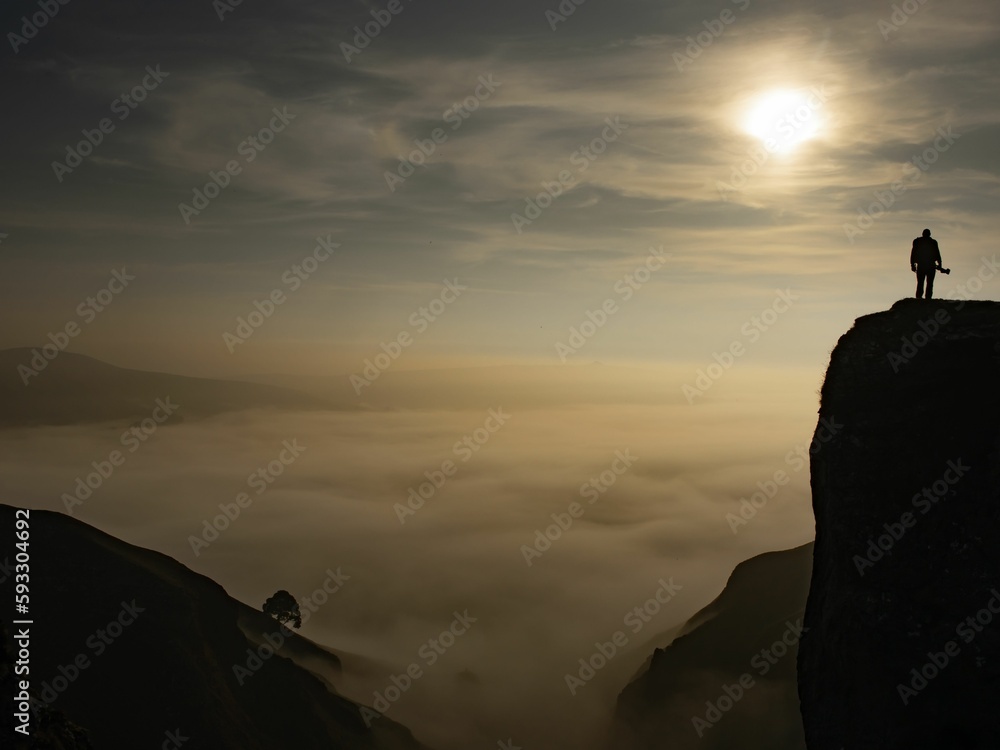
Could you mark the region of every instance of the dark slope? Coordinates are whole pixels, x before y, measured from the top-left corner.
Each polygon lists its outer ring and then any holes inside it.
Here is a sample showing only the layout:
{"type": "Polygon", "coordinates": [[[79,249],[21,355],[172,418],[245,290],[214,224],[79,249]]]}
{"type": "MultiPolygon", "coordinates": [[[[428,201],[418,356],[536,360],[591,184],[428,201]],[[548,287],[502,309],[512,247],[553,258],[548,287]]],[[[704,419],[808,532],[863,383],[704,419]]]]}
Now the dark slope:
{"type": "MultiPolygon", "coordinates": [[[[255,671],[247,651],[261,653],[257,643],[243,632],[255,628],[250,609],[229,597],[221,586],[163,555],[127,544],[67,516],[31,510],[32,690],[73,723],[86,729],[95,748],[161,747],[169,730],[191,737],[191,747],[209,747],[215,750],[297,750],[341,748],[409,750],[421,747],[405,729],[383,718],[368,729],[357,705],[329,691],[321,681],[282,655],[264,658],[255,671]],[[238,678],[233,665],[248,666],[252,674],[238,678]]],[[[0,528],[13,540],[14,509],[0,504],[0,528]]],[[[290,633],[294,643],[287,653],[315,655],[319,648],[290,633]]],[[[0,588],[3,602],[13,601],[10,577],[0,588]]],[[[5,557],[13,557],[12,541],[4,543],[5,557]]],[[[273,634],[279,633],[274,621],[269,622],[273,634]]]]}
{"type": "Polygon", "coordinates": [[[159,399],[177,404],[178,408],[170,421],[196,419],[224,412],[255,408],[306,410],[328,408],[326,401],[281,387],[251,383],[190,377],[120,368],[83,355],[62,352],[26,384],[18,368],[31,362],[31,349],[0,350],[0,427],[70,424],[106,421],[131,421],[150,417],[159,399]]]}
{"type": "Polygon", "coordinates": [[[625,688],[618,701],[613,747],[623,750],[710,748],[777,750],[800,750],[804,747],[795,682],[795,636],[787,636],[792,645],[769,659],[760,650],[768,649],[802,618],[809,582],[812,547],[811,543],[797,548],[760,555],[737,565],[720,596],[690,619],[680,635],[668,648],[656,650],[647,671],[625,688]],[[753,683],[729,710],[709,716],[708,701],[717,706],[726,686],[738,685],[743,675],[749,675],[753,683]],[[695,725],[693,717],[699,717],[707,723],[695,725]]]}
{"type": "Polygon", "coordinates": [[[990,607],[1000,612],[1000,601],[994,593],[1000,579],[1000,303],[903,300],[885,312],[861,317],[835,347],[822,392],[820,418],[833,417],[844,426],[838,438],[813,457],[811,479],[817,530],[813,574],[806,615],[807,632],[799,650],[799,677],[804,721],[809,750],[1000,748],[1000,621],[990,607]],[[952,645],[945,667],[925,666],[948,649],[952,645]],[[982,624],[961,624],[969,617],[980,616],[982,624]]]}
{"type": "Polygon", "coordinates": [[[8,697],[17,702],[19,694],[19,682],[26,678],[21,672],[15,673],[15,668],[23,670],[23,666],[15,666],[18,656],[17,648],[12,648],[12,633],[0,618],[0,696],[4,701],[5,710],[9,705],[11,709],[0,712],[0,736],[3,740],[3,747],[25,746],[30,750],[93,750],[87,731],[71,722],[55,707],[40,707],[34,720],[32,736],[27,740],[14,727],[23,723],[23,719],[16,715],[20,710],[16,702],[9,702],[8,697]]]}

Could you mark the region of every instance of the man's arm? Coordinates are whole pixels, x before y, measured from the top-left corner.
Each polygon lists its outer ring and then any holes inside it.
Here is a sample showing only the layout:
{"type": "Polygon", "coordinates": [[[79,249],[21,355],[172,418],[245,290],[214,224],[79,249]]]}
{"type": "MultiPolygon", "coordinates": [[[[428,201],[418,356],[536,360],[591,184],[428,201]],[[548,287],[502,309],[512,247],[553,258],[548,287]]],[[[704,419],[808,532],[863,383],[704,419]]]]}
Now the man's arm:
{"type": "Polygon", "coordinates": [[[918,240],[914,239],[911,249],[910,260],[911,270],[915,270],[916,260],[916,256],[918,240]]]}
{"type": "Polygon", "coordinates": [[[940,268],[942,264],[942,260],[938,243],[935,240],[934,245],[935,260],[940,268]]]}

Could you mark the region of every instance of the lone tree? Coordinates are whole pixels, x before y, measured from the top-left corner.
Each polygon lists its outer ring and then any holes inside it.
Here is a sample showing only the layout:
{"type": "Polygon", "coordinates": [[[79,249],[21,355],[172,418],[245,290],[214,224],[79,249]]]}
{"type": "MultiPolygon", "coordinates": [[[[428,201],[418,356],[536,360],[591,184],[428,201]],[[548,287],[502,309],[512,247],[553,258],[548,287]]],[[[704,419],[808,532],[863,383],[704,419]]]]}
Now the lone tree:
{"type": "Polygon", "coordinates": [[[293,596],[287,590],[279,590],[271,597],[266,600],[263,606],[263,612],[272,616],[282,624],[291,621],[295,628],[301,628],[301,615],[299,605],[293,596]]]}

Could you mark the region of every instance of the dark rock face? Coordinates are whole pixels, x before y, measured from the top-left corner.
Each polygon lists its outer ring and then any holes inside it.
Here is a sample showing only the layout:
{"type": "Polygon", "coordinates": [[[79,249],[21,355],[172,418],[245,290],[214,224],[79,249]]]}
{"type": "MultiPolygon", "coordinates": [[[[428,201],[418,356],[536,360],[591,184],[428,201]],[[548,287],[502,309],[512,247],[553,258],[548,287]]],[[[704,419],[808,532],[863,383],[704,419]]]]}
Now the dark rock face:
{"type": "Polygon", "coordinates": [[[861,317],[835,348],[822,392],[820,417],[842,425],[837,435],[813,456],[811,479],[817,530],[812,578],[798,665],[801,706],[809,750],[938,750],[1000,747],[1000,474],[1000,303],[902,300],[886,312],[861,317]]]}
{"type": "Polygon", "coordinates": [[[797,696],[795,666],[798,637],[809,584],[812,544],[760,555],[737,565],[720,596],[692,618],[668,648],[656,650],[647,670],[625,688],[617,704],[612,747],[621,750],[712,750],[803,750],[805,746],[797,696]]]}
{"type": "MultiPolygon", "coordinates": [[[[171,737],[184,736],[183,747],[229,750],[419,750],[423,747],[401,726],[384,717],[367,722],[360,706],[341,696],[285,655],[297,652],[311,656],[320,648],[290,630],[276,653],[262,651],[246,632],[268,627],[278,637],[277,622],[229,597],[221,586],[164,555],[127,544],[67,516],[46,511],[31,510],[31,689],[37,709],[35,744],[26,747],[73,750],[93,748],[154,748],[171,746],[171,737]]],[[[0,686],[9,685],[10,635],[15,627],[6,624],[7,659],[0,659],[0,686]]],[[[0,504],[0,526],[13,536],[15,509],[0,504]]],[[[0,578],[0,597],[13,602],[13,575],[0,578]]],[[[13,554],[0,563],[7,570],[13,554]]]]}

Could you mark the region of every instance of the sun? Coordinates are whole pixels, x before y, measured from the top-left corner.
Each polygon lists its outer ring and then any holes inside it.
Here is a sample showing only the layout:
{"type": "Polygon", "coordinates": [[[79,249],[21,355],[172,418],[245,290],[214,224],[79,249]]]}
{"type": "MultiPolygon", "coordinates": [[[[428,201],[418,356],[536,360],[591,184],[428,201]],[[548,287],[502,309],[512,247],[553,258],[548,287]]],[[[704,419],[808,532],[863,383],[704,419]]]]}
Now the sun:
{"type": "Polygon", "coordinates": [[[822,98],[813,92],[793,89],[775,89],[762,94],[754,100],[743,122],[745,131],[761,140],[767,150],[776,153],[791,153],[803,143],[815,137],[821,132],[822,120],[819,110],[822,106],[822,98]]]}

